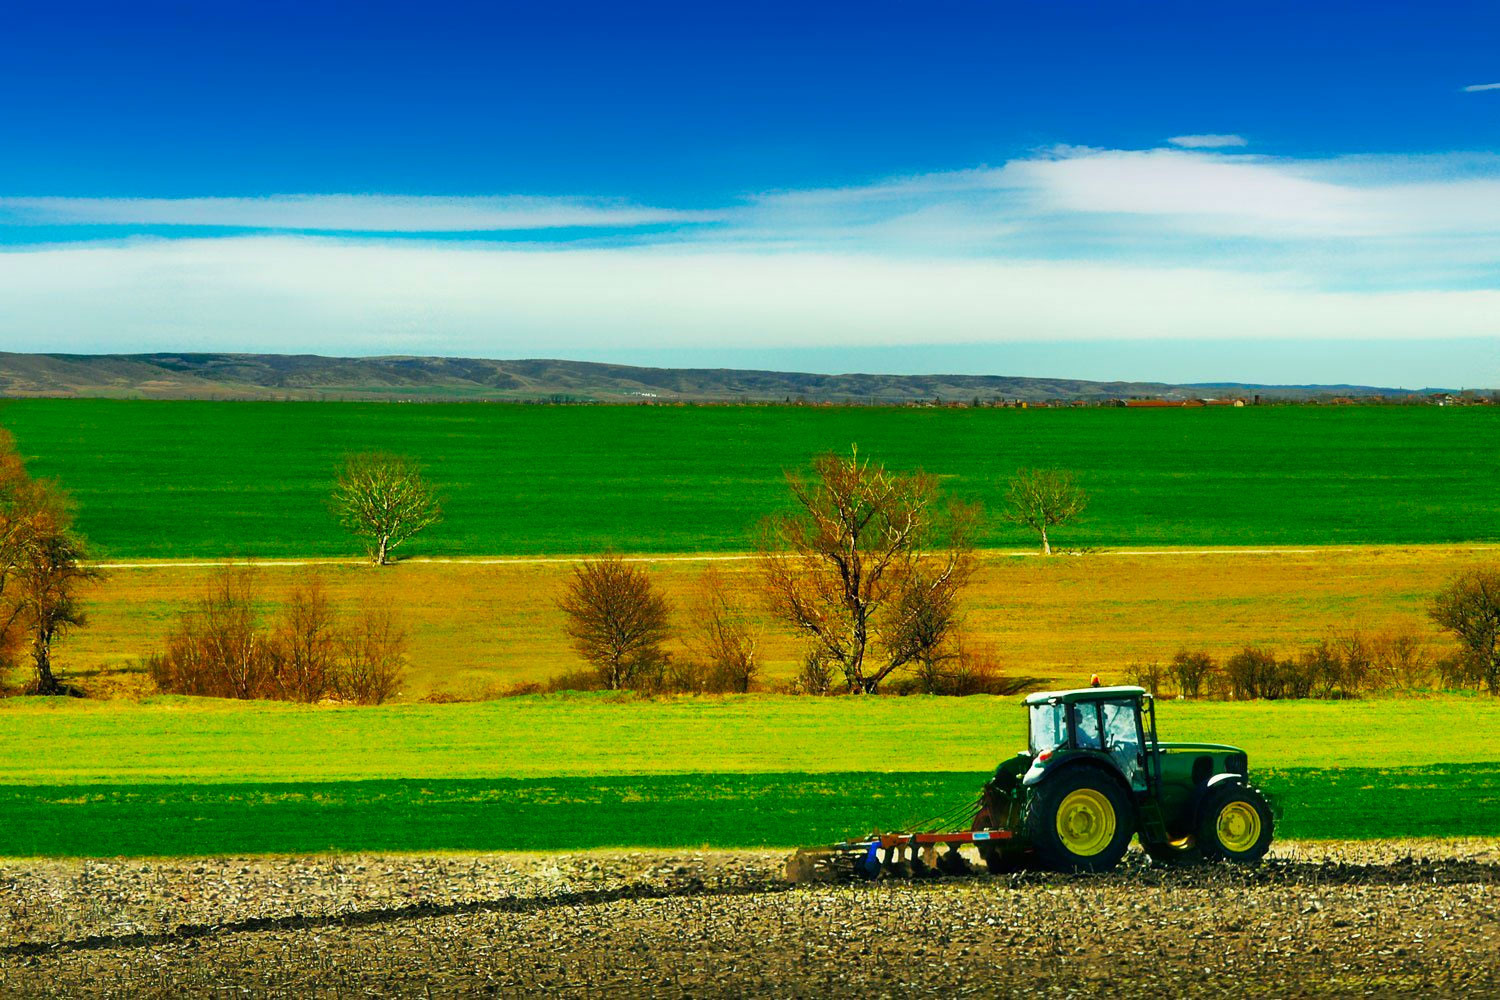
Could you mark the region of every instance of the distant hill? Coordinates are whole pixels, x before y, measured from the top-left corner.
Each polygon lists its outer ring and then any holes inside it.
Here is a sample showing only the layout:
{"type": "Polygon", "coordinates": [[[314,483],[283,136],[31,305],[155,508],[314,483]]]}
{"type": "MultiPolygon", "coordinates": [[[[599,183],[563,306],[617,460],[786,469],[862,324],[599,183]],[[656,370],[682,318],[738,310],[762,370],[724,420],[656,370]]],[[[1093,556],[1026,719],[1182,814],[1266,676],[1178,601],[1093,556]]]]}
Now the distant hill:
{"type": "Polygon", "coordinates": [[[894,403],[928,400],[1100,400],[1131,397],[1190,398],[1258,393],[1276,398],[1346,395],[1399,395],[1405,390],[1357,386],[1273,386],[1233,383],[1182,385],[1147,382],[1096,382],[1073,379],[962,375],[817,374],[745,370],[654,368],[558,360],[501,360],[400,356],[337,358],[308,355],[181,353],[97,355],[0,353],[0,397],[83,397],[271,399],[562,400],[620,402],[654,399],[677,401],[780,401],[894,403]]]}

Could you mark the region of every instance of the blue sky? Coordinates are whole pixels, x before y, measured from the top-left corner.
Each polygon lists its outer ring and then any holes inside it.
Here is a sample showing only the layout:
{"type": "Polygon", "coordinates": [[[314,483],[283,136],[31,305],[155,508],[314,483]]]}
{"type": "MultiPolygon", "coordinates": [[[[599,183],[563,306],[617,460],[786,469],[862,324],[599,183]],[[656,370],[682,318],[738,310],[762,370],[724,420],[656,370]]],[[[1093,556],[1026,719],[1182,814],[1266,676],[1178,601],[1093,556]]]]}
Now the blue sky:
{"type": "Polygon", "coordinates": [[[854,5],[24,4],[9,9],[0,57],[0,343],[17,351],[261,350],[573,357],[643,363],[1209,380],[1500,385],[1500,85],[1500,15],[1494,5],[991,3],[854,5]]]}

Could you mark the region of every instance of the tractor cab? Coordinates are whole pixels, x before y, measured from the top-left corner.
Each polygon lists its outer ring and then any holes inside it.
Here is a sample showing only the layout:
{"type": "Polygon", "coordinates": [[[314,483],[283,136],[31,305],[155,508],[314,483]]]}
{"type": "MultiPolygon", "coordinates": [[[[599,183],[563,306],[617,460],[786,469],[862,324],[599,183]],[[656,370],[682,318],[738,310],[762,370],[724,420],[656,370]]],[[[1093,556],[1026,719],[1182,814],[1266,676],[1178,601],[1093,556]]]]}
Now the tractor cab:
{"type": "Polygon", "coordinates": [[[1130,685],[1033,694],[1025,700],[1029,719],[1029,746],[1031,765],[1024,783],[1035,784],[1051,766],[1058,766],[1083,754],[1115,768],[1134,793],[1145,794],[1150,787],[1146,750],[1156,746],[1154,711],[1142,709],[1152,701],[1145,689],[1130,685]]]}

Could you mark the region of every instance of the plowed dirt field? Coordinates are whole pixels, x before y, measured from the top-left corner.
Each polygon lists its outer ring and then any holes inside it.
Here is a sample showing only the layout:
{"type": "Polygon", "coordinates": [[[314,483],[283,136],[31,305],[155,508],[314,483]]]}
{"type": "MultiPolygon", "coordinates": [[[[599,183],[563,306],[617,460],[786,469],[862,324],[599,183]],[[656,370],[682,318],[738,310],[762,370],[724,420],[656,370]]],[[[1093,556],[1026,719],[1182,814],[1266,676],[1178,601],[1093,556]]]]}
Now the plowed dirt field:
{"type": "Polygon", "coordinates": [[[1134,853],[1120,871],[1103,878],[1029,874],[949,880],[790,887],[780,879],[782,854],[763,852],[604,852],[556,857],[518,855],[247,857],[184,860],[0,862],[0,995],[509,996],[1094,996],[1121,990],[1140,996],[1500,996],[1500,840],[1281,844],[1262,868],[1159,870],[1134,853]]]}

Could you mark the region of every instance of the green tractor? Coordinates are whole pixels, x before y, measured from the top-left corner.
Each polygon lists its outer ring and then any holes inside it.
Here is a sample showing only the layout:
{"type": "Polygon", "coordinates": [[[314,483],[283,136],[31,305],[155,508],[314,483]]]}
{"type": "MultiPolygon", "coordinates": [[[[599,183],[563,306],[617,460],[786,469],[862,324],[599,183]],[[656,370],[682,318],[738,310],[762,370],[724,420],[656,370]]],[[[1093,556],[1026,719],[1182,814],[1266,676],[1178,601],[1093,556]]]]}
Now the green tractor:
{"type": "Polygon", "coordinates": [[[1239,748],[1217,744],[1163,743],[1157,738],[1155,699],[1141,687],[1098,687],[1034,694],[1024,699],[1029,719],[1029,748],[1002,763],[982,790],[976,809],[964,812],[969,829],[876,834],[824,848],[799,851],[788,860],[787,877],[799,882],[831,873],[873,878],[888,875],[961,874],[969,869],[958,849],[972,844],[991,873],[1030,867],[1087,872],[1109,871],[1121,861],[1134,835],[1152,859],[1172,865],[1214,860],[1253,865],[1264,857],[1272,840],[1275,819],[1264,795],[1249,783],[1247,754],[1239,748]]]}
{"type": "Polygon", "coordinates": [[[1054,869],[1097,872],[1112,869],[1121,860],[1134,834],[1150,857],[1160,862],[1180,864],[1204,860],[1254,864],[1264,857],[1272,840],[1275,819],[1264,795],[1249,783],[1247,754],[1239,748],[1222,744],[1164,743],[1157,738],[1155,699],[1142,688],[1121,686],[1038,693],[1024,699],[1029,718],[1029,749],[1002,763],[984,789],[972,829],[1010,831],[1012,836],[978,841],[980,854],[990,871],[1005,871],[1034,861],[1054,869]]]}

